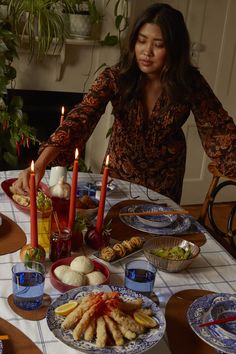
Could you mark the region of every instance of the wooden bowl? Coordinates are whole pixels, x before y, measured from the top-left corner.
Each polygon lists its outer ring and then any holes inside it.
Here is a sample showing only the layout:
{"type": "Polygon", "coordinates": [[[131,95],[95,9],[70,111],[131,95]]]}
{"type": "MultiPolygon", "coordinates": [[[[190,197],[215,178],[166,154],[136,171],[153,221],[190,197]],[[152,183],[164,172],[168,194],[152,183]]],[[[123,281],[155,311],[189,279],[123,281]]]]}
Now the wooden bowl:
{"type": "Polygon", "coordinates": [[[143,247],[144,253],[147,259],[158,269],[162,271],[171,273],[175,272],[179,272],[187,268],[193,261],[197,257],[200,252],[200,248],[196,245],[190,242],[178,237],[170,236],[159,236],[161,237],[156,237],[145,242],[143,247]],[[165,258],[152,254],[152,250],[156,248],[162,248],[166,249],[171,248],[177,246],[184,248],[191,248],[192,254],[190,258],[182,260],[174,260],[165,258]]]}

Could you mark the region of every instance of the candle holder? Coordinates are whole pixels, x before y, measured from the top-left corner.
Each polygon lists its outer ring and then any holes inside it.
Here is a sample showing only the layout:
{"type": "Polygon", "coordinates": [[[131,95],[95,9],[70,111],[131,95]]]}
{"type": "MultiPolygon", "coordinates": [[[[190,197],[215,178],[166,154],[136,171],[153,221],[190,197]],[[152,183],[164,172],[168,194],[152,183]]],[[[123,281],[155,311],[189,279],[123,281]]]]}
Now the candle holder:
{"type": "Polygon", "coordinates": [[[31,244],[25,244],[27,245],[23,246],[20,252],[20,258],[22,262],[29,261],[36,261],[42,263],[45,261],[46,255],[45,249],[42,246],[38,245],[36,247],[31,244]]]}

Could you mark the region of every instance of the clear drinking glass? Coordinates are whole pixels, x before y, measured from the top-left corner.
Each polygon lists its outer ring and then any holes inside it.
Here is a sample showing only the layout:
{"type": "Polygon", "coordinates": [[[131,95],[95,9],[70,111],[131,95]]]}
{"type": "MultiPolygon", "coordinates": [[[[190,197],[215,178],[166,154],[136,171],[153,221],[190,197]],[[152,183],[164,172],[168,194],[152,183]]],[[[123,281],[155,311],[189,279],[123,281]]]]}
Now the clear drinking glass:
{"type": "Polygon", "coordinates": [[[52,262],[62,258],[70,257],[71,253],[71,237],[72,235],[70,230],[66,228],[61,231],[62,232],[56,231],[52,232],[50,239],[50,248],[49,257],[52,262]]]}
{"type": "Polygon", "coordinates": [[[143,260],[135,260],[126,264],[125,269],[125,287],[134,291],[139,292],[146,296],[150,296],[153,290],[155,279],[157,269],[150,262],[143,260]]]}
{"type": "Polygon", "coordinates": [[[44,265],[38,262],[29,261],[29,262],[22,263],[20,262],[15,264],[12,268],[12,277],[13,295],[13,299],[16,306],[25,310],[34,310],[38,308],[42,305],[44,288],[45,276],[45,269],[44,265]]]}
{"type": "Polygon", "coordinates": [[[52,222],[52,209],[48,210],[43,212],[39,211],[37,213],[38,236],[38,242],[45,250],[47,252],[49,251],[50,241],[51,230],[52,222]]]}

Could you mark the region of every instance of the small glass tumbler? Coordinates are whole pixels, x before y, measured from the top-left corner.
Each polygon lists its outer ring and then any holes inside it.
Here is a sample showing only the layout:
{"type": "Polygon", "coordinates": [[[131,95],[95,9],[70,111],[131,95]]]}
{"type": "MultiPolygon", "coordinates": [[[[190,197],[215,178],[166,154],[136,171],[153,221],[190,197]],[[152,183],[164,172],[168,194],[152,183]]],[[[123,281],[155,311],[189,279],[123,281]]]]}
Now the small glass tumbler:
{"type": "Polygon", "coordinates": [[[50,239],[50,246],[49,257],[52,262],[62,258],[70,257],[71,253],[71,237],[72,235],[70,230],[66,228],[61,231],[62,232],[56,231],[52,232],[50,239]]]}
{"type": "Polygon", "coordinates": [[[125,269],[125,287],[134,291],[139,292],[146,296],[150,296],[153,290],[155,279],[157,269],[150,262],[143,260],[135,260],[126,264],[125,269]]]}
{"type": "Polygon", "coordinates": [[[50,241],[51,230],[52,220],[52,209],[48,209],[50,210],[43,212],[38,211],[37,215],[38,235],[38,242],[45,250],[47,252],[49,251],[50,241]]]}
{"type": "Polygon", "coordinates": [[[12,268],[12,276],[13,296],[13,300],[16,306],[25,310],[33,310],[37,309],[42,305],[43,299],[44,288],[45,276],[45,268],[43,264],[36,262],[31,261],[23,263],[20,262],[15,264],[12,268]]]}

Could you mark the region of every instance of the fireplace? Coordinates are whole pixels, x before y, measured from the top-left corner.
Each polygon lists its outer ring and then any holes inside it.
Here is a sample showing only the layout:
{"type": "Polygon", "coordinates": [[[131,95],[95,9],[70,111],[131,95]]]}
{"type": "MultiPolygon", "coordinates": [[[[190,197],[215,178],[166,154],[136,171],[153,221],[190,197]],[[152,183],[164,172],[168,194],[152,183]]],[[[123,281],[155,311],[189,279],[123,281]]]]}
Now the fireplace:
{"type": "MultiPolygon", "coordinates": [[[[83,93],[66,92],[23,90],[14,89],[8,91],[9,96],[21,96],[24,103],[23,110],[28,116],[28,124],[35,127],[37,138],[41,141],[45,141],[58,126],[60,122],[61,108],[63,105],[65,108],[65,114],[74,107],[74,105],[80,102],[83,96],[83,93]]],[[[31,145],[30,149],[23,148],[19,159],[19,165],[13,169],[20,169],[28,167],[32,159],[37,160],[39,144],[34,145],[36,146],[31,145]]],[[[7,165],[7,169],[12,168],[7,165]]]]}

